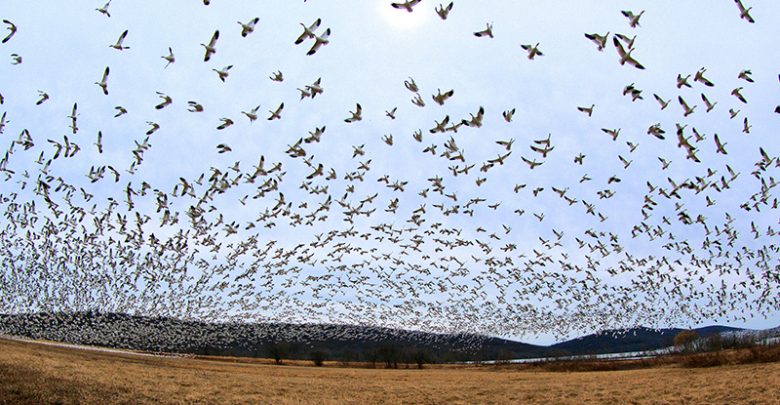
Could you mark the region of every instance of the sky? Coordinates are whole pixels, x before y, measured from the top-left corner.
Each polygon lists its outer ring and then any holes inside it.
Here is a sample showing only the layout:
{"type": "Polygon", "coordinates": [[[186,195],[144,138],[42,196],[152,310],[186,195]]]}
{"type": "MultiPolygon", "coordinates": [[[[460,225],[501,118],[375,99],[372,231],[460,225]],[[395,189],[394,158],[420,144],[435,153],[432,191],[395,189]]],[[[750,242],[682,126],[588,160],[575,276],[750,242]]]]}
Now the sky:
{"type": "Polygon", "coordinates": [[[777,141],[780,54],[773,51],[779,29],[780,3],[744,0],[755,23],[742,19],[734,1],[456,1],[445,21],[435,13],[439,2],[423,0],[409,12],[391,7],[391,1],[211,1],[110,1],[108,16],[98,11],[105,1],[59,2],[4,1],[0,15],[19,29],[0,49],[0,114],[7,114],[0,145],[5,150],[0,226],[4,231],[0,311],[96,308],[191,318],[344,322],[447,332],[480,332],[542,344],[595,330],[643,325],[685,327],[718,323],[762,329],[780,324],[777,236],[777,141]],[[614,41],[616,32],[634,39],[631,55],[644,69],[621,63],[614,41]],[[315,40],[294,41],[318,19],[317,36],[330,29],[329,42],[307,56],[315,40]],[[485,109],[481,127],[462,125],[444,133],[430,133],[447,116],[451,125],[468,119],[485,109]],[[66,137],[81,148],[71,156],[54,156],[66,137]],[[218,30],[215,53],[204,62],[204,47],[218,30]],[[259,18],[253,32],[242,38],[239,23],[259,18]],[[586,34],[610,35],[602,52],[586,34]],[[537,45],[542,54],[530,59],[521,45],[537,45]],[[644,12],[634,28],[623,11],[644,12]],[[322,94],[300,96],[318,79],[322,94]],[[315,129],[324,127],[319,143],[305,141],[315,129]],[[647,133],[654,124],[666,131],[661,140],[647,133]],[[453,94],[440,106],[432,96],[451,90],[453,94]],[[107,95],[97,86],[108,66],[107,95]],[[73,105],[77,104],[77,132],[70,127],[73,105]],[[347,123],[359,103],[363,119],[347,123]],[[203,106],[203,112],[189,112],[190,100],[203,106]],[[242,114],[259,105],[256,121],[242,114]],[[122,50],[111,48],[126,29],[122,50]],[[473,35],[491,25],[493,37],[473,35]],[[702,70],[711,87],[693,79],[702,70]],[[35,144],[25,151],[24,129],[35,144]],[[283,103],[280,119],[266,119],[283,103]],[[163,94],[173,103],[157,110],[163,94]],[[231,66],[223,82],[216,71],[231,66]],[[686,116],[680,98],[695,110],[686,116]],[[677,124],[688,141],[678,143],[677,124]],[[708,112],[702,94],[716,105],[708,112]],[[222,117],[234,123],[219,131],[222,117]],[[604,131],[620,129],[616,141],[604,131]],[[747,69],[753,82],[737,77],[747,69]],[[633,102],[628,86],[642,96],[633,102]],[[418,93],[425,107],[411,103],[418,93]],[[663,110],[654,95],[670,103],[663,110]],[[531,149],[548,146],[547,156],[531,149]],[[678,88],[678,74],[689,79],[678,88]],[[284,81],[270,80],[280,70],[284,81]],[[119,105],[128,112],[115,118],[119,105]],[[511,122],[501,115],[514,110],[511,122]],[[724,148],[717,152],[715,133],[724,148]],[[176,59],[168,65],[169,47],[176,59]]]}

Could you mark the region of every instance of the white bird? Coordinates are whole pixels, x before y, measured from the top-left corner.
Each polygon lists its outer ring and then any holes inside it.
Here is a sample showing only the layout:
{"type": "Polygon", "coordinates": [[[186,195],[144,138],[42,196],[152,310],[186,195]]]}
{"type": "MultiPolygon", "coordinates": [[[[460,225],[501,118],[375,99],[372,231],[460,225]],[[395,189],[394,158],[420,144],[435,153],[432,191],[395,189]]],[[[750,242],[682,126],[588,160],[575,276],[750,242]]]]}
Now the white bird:
{"type": "Polygon", "coordinates": [[[677,88],[679,89],[683,87],[684,86],[689,88],[693,87],[688,83],[688,79],[689,79],[691,75],[684,76],[684,77],[680,74],[678,74],[677,79],[677,88]]]}
{"type": "Polygon", "coordinates": [[[753,83],[754,81],[750,75],[752,75],[752,71],[748,69],[744,70],[743,70],[739,73],[738,78],[744,80],[748,82],[753,83]]]}
{"type": "Polygon", "coordinates": [[[6,19],[3,19],[3,23],[4,23],[9,26],[7,28],[10,32],[2,41],[3,44],[7,43],[15,34],[17,32],[17,28],[15,24],[10,21],[6,19]]]}
{"type": "Polygon", "coordinates": [[[229,72],[231,68],[232,70],[233,65],[229,65],[227,66],[226,66],[220,70],[216,69],[212,69],[212,71],[216,72],[218,75],[219,79],[223,82],[225,82],[227,77],[229,76],[229,72]]]}
{"type": "Polygon", "coordinates": [[[284,108],[284,103],[282,102],[277,108],[277,109],[273,111],[269,110],[269,114],[270,112],[271,114],[268,119],[268,120],[281,119],[281,113],[284,108]]]}
{"type": "Polygon", "coordinates": [[[308,38],[315,38],[315,34],[314,31],[319,27],[321,23],[321,19],[319,18],[308,27],[302,23],[298,23],[303,27],[304,31],[294,42],[297,45],[301,43],[308,38]]]}
{"type": "Polygon", "coordinates": [[[661,110],[664,110],[669,104],[671,100],[665,100],[660,96],[658,94],[654,94],[654,98],[657,100],[661,107],[661,110]]]}
{"type": "Polygon", "coordinates": [[[404,82],[404,86],[410,91],[414,93],[415,93],[419,92],[419,88],[413,78],[409,77],[409,80],[405,80],[404,82]]]}
{"type": "Polygon", "coordinates": [[[348,118],[344,120],[345,122],[350,123],[363,120],[362,119],[362,108],[360,104],[361,103],[356,103],[356,107],[355,111],[350,111],[351,117],[348,118]]]}
{"type": "Polygon", "coordinates": [[[216,44],[219,37],[219,30],[216,30],[209,41],[208,45],[201,43],[200,45],[204,47],[205,51],[204,62],[209,61],[212,55],[216,53],[216,44]]]}
{"type": "Polygon", "coordinates": [[[492,23],[487,23],[485,29],[481,31],[474,32],[474,35],[478,37],[482,37],[486,36],[492,38],[494,38],[492,30],[493,30],[493,26],[492,23]]]}
{"type": "Polygon", "coordinates": [[[130,47],[124,46],[123,43],[128,34],[128,30],[124,30],[120,35],[115,44],[108,46],[110,47],[121,51],[125,49],[130,49],[130,47]]]}
{"type": "Polygon", "coordinates": [[[512,108],[511,110],[507,110],[502,112],[502,115],[505,121],[507,122],[511,122],[516,111],[516,108],[512,108]]]}
{"type": "Polygon", "coordinates": [[[436,12],[442,20],[446,20],[450,11],[452,10],[453,6],[453,2],[450,2],[446,7],[442,4],[438,5],[435,10],[436,12]]]}
{"type": "Polygon", "coordinates": [[[283,82],[284,79],[283,74],[281,71],[276,71],[278,72],[274,72],[273,75],[269,77],[272,81],[281,82],[283,82]]]}
{"type": "Polygon", "coordinates": [[[592,116],[595,105],[596,104],[593,104],[589,107],[577,107],[578,110],[582,112],[587,114],[590,118],[592,116]]]}
{"type": "Polygon", "coordinates": [[[742,91],[743,87],[737,87],[731,91],[731,95],[735,96],[738,99],[743,103],[747,103],[747,101],[745,97],[741,94],[741,89],[742,91]]]}
{"type": "Polygon", "coordinates": [[[199,103],[195,101],[188,101],[188,111],[193,112],[202,112],[204,111],[204,107],[199,103]]]}
{"type": "Polygon", "coordinates": [[[684,116],[686,117],[692,114],[695,110],[697,106],[695,105],[691,108],[687,103],[682,97],[683,96],[678,96],[678,100],[679,104],[683,107],[684,112],[684,116]]]}
{"type": "Polygon", "coordinates": [[[597,46],[598,51],[603,51],[606,46],[606,43],[611,32],[607,32],[606,34],[602,36],[597,33],[590,34],[586,33],[584,34],[586,38],[594,42],[597,46]]]}
{"type": "Polygon", "coordinates": [[[171,97],[165,94],[158,91],[158,92],[155,93],[164,100],[159,104],[155,106],[155,109],[159,110],[164,108],[169,105],[172,104],[173,101],[171,97]]]}
{"type": "Polygon", "coordinates": [[[525,44],[527,45],[521,45],[521,48],[527,51],[529,60],[533,60],[537,55],[540,56],[544,56],[544,54],[538,49],[539,43],[534,44],[536,45],[525,44]]]}
{"type": "Polygon", "coordinates": [[[325,91],[321,85],[321,78],[318,78],[313,84],[305,86],[305,87],[308,91],[311,97],[312,98],[316,97],[317,94],[321,94],[325,91]]]}
{"type": "Polygon", "coordinates": [[[620,57],[620,64],[623,65],[626,63],[628,63],[639,69],[645,69],[643,65],[642,65],[631,56],[633,49],[626,52],[621,43],[617,37],[613,37],[613,43],[620,57]]]}
{"type": "Polygon", "coordinates": [[[634,28],[638,26],[639,26],[639,21],[642,15],[644,14],[645,10],[643,10],[637,14],[634,14],[632,11],[628,10],[624,10],[620,12],[629,20],[630,27],[634,28]]]}
{"type": "Polygon", "coordinates": [[[97,82],[95,82],[102,90],[104,94],[104,95],[108,95],[107,83],[107,79],[109,75],[109,67],[106,67],[103,74],[101,81],[97,82]]]}
{"type": "Polygon", "coordinates": [[[398,9],[404,9],[408,12],[412,12],[413,11],[413,7],[420,3],[421,0],[406,0],[405,2],[401,3],[391,3],[391,7],[398,9]]]}
{"type": "Polygon", "coordinates": [[[755,23],[755,21],[751,15],[749,13],[752,8],[752,7],[745,8],[741,0],[735,0],[735,2],[740,12],[740,18],[746,20],[750,23],[755,23]]]}
{"type": "Polygon", "coordinates": [[[222,123],[215,129],[219,130],[223,130],[228,127],[234,124],[233,120],[229,118],[223,117],[224,118],[220,118],[220,120],[222,123]]]}
{"type": "Polygon", "coordinates": [[[259,17],[255,17],[255,18],[246,23],[242,23],[241,21],[238,21],[238,24],[241,25],[242,29],[241,34],[242,37],[246,37],[251,33],[253,32],[256,25],[259,21],[259,17]]]}
{"type": "Polygon", "coordinates": [[[454,95],[454,90],[450,90],[443,93],[442,93],[440,89],[437,89],[437,94],[433,95],[432,94],[432,98],[437,104],[442,105],[446,102],[445,101],[454,95]]]}
{"type": "Polygon", "coordinates": [[[40,105],[49,99],[50,97],[47,93],[40,90],[38,92],[40,99],[36,101],[36,105],[40,105]]]}
{"type": "Polygon", "coordinates": [[[240,112],[249,118],[250,122],[254,122],[258,117],[257,112],[260,107],[260,105],[255,106],[257,107],[252,108],[249,112],[245,111],[240,112]]]}
{"type": "Polygon", "coordinates": [[[108,9],[111,2],[111,0],[109,0],[104,6],[100,8],[96,8],[95,10],[107,16],[107,17],[111,17],[108,9]]]}
{"type": "Polygon", "coordinates": [[[329,27],[323,34],[319,36],[315,35],[315,42],[307,53],[307,55],[314,55],[318,51],[320,47],[329,43],[329,37],[331,33],[331,29],[329,27]]]}
{"type": "Polygon", "coordinates": [[[171,64],[175,62],[175,57],[174,55],[171,47],[168,48],[169,52],[168,54],[160,57],[167,61],[167,63],[164,68],[166,68],[171,64]]]}
{"type": "Polygon", "coordinates": [[[102,132],[98,130],[98,134],[96,142],[94,144],[97,148],[98,149],[98,153],[101,154],[103,153],[102,136],[102,132]]]}
{"type": "Polygon", "coordinates": [[[694,77],[694,81],[699,82],[703,84],[708,87],[713,87],[714,83],[702,75],[706,72],[706,68],[702,67],[701,69],[697,71],[694,77]]]}
{"type": "Polygon", "coordinates": [[[703,92],[701,95],[701,97],[703,102],[705,103],[706,107],[706,112],[708,112],[712,111],[717,104],[717,102],[712,103],[706,96],[703,92]]]}
{"type": "Polygon", "coordinates": [[[714,136],[714,140],[716,145],[716,153],[720,153],[726,156],[727,152],[725,149],[725,145],[726,147],[727,143],[722,143],[719,138],[717,132],[714,136]]]}

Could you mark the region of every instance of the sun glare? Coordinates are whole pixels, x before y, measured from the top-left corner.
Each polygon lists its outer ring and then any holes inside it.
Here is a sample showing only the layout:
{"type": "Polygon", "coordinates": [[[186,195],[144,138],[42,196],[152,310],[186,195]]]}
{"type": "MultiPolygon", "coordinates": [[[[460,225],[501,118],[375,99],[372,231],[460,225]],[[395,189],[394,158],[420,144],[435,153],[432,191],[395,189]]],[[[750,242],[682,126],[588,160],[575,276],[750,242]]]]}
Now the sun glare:
{"type": "Polygon", "coordinates": [[[383,20],[394,29],[401,30],[412,30],[421,26],[427,19],[427,13],[423,12],[426,10],[416,10],[410,13],[404,10],[393,8],[389,3],[383,2],[377,2],[377,6],[383,20]]]}

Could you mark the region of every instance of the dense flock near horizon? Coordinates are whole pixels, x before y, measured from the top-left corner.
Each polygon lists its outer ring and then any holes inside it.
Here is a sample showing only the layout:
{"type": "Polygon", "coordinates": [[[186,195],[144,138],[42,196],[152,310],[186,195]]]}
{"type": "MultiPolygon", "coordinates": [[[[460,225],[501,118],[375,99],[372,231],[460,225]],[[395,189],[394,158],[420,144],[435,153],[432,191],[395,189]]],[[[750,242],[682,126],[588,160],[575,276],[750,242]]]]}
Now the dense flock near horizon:
{"type": "MultiPolygon", "coordinates": [[[[654,24],[676,24],[652,17],[666,11],[651,2],[599,2],[614,19],[586,21],[591,28],[575,34],[552,19],[546,31],[559,32],[560,42],[545,41],[551,34],[508,24],[504,15],[486,21],[465,12],[463,2],[383,1],[381,12],[347,2],[328,6],[331,13],[370,12],[371,22],[320,16],[323,0],[277,3],[291,10],[278,19],[267,6],[230,7],[225,0],[175,2],[188,21],[160,24],[153,7],[138,16],[135,3],[114,0],[71,4],[86,19],[49,24],[52,18],[4,14],[0,62],[0,313],[100,311],[212,321],[331,323],[508,336],[567,335],[601,329],[725,322],[777,316],[780,306],[779,217],[778,208],[780,72],[754,69],[750,55],[775,52],[748,44],[693,65],[653,44],[663,40],[642,33],[654,24]],[[438,38],[420,51],[391,49],[405,34],[381,23],[382,14],[399,23],[427,14],[421,33],[438,38]],[[496,68],[471,77],[472,65],[494,64],[496,68]],[[350,39],[364,25],[383,33],[350,39]],[[387,72],[362,64],[370,59],[386,62],[387,72]],[[431,66],[411,61],[422,51],[431,66]],[[740,57],[738,70],[724,60],[740,57]],[[493,89],[474,89],[490,79],[493,89]],[[59,52],[38,41],[55,41],[59,52]],[[232,18],[209,19],[217,11],[232,18]]],[[[710,21],[707,13],[691,16],[689,25],[716,24],[745,31],[777,23],[777,15],[763,15],[750,7],[759,0],[720,0],[732,10],[730,19],[710,21]]],[[[692,36],[678,41],[707,43],[709,38],[692,36]]],[[[36,5],[24,13],[49,12],[36,5]]]]}

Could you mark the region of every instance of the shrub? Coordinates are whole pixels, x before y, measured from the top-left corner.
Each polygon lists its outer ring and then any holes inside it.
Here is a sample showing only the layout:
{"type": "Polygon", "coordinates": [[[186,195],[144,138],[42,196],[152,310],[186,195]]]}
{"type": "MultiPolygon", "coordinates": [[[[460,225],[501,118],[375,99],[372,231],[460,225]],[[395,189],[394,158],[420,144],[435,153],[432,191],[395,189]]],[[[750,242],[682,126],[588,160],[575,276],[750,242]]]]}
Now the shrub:
{"type": "Polygon", "coordinates": [[[689,353],[693,352],[697,345],[696,343],[699,339],[698,333],[692,330],[685,330],[680,332],[675,336],[674,341],[674,345],[679,348],[685,353],[689,353]]]}
{"type": "Polygon", "coordinates": [[[326,356],[325,352],[321,350],[315,350],[310,353],[310,356],[311,360],[315,366],[319,367],[323,366],[326,356]]]}

